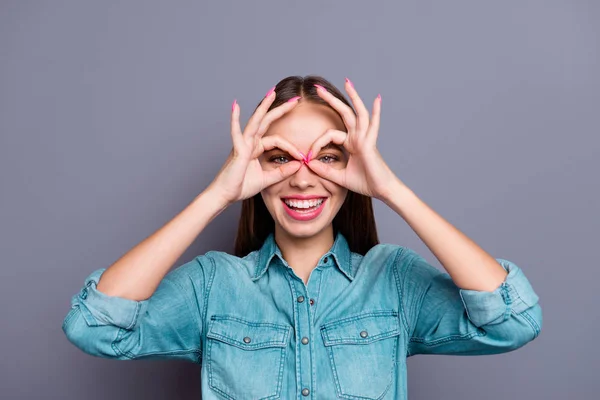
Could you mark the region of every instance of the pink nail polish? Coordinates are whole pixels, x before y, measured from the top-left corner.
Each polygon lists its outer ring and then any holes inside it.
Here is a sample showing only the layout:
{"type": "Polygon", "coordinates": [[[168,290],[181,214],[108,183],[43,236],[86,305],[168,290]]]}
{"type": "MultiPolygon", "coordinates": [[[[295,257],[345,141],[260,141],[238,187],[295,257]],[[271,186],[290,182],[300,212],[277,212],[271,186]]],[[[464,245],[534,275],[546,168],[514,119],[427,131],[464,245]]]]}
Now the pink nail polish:
{"type": "Polygon", "coordinates": [[[310,163],[312,152],[312,151],[311,149],[308,153],[307,158],[305,159],[307,159],[306,163],[308,164],[309,161],[310,163]]]}
{"type": "Polygon", "coordinates": [[[378,94],[377,98],[378,98],[380,102],[382,101],[381,94],[378,94]]]}
{"type": "Polygon", "coordinates": [[[298,153],[302,156],[302,157],[303,162],[306,158],[305,155],[301,152],[298,153]]]}
{"type": "Polygon", "coordinates": [[[314,86],[323,90],[323,91],[327,91],[324,87],[318,84],[314,84],[314,86]]]}
{"type": "Polygon", "coordinates": [[[272,87],[266,94],[265,97],[267,97],[274,92],[276,86],[272,87]]]}
{"type": "Polygon", "coordinates": [[[354,88],[354,86],[352,82],[353,81],[350,81],[347,77],[345,78],[346,82],[350,84],[350,86],[354,88]]]}
{"type": "Polygon", "coordinates": [[[301,98],[301,96],[298,96],[294,97],[288,100],[288,102],[292,102],[297,100],[301,98]]]}
{"type": "Polygon", "coordinates": [[[235,98],[232,104],[232,112],[234,111],[236,103],[237,103],[237,101],[235,98]]]}

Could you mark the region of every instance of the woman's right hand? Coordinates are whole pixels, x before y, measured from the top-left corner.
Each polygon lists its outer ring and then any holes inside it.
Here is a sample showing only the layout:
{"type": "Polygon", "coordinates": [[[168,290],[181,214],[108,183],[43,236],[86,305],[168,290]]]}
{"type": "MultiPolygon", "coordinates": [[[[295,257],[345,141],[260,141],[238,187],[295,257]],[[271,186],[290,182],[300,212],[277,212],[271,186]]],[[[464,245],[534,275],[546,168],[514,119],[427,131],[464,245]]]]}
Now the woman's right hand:
{"type": "Polygon", "coordinates": [[[295,107],[298,103],[299,96],[267,112],[276,97],[276,93],[272,89],[264,99],[251,117],[242,133],[239,122],[240,108],[235,100],[232,107],[231,122],[231,131],[233,147],[226,161],[209,187],[228,205],[255,195],[267,187],[289,177],[301,167],[303,156],[294,146],[282,138],[277,136],[262,137],[271,123],[295,107]],[[258,158],[265,152],[276,147],[287,152],[296,159],[280,165],[276,168],[264,171],[258,158]]]}

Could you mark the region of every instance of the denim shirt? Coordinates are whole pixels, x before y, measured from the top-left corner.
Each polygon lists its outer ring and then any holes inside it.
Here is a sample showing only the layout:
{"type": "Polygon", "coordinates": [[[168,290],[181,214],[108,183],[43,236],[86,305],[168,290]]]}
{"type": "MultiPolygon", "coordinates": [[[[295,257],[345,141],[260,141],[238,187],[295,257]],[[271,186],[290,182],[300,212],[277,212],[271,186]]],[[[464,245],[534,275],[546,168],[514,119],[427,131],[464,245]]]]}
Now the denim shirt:
{"type": "Polygon", "coordinates": [[[332,248],[321,257],[306,285],[285,261],[272,233],[260,248],[242,258],[220,251],[210,251],[170,271],[149,299],[138,301],[107,295],[95,289],[104,269],[95,270],[87,279],[81,291],[72,297],[70,310],[64,319],[62,329],[73,344],[89,355],[123,360],[140,359],[179,359],[201,364],[201,399],[407,399],[407,358],[417,354],[484,355],[511,352],[539,336],[542,324],[542,315],[537,296],[521,269],[508,260],[496,259],[508,273],[504,282],[493,292],[459,289],[448,274],[440,271],[411,249],[394,244],[377,244],[364,256],[350,251],[346,238],[337,232],[332,248]]]}

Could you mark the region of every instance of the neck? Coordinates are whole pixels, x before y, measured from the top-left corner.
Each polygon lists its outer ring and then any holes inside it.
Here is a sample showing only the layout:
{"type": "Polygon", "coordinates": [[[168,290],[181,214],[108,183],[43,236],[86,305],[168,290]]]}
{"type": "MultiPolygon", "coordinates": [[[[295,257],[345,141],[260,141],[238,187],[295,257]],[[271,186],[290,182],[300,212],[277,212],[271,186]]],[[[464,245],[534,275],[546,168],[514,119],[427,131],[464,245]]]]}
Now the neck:
{"type": "Polygon", "coordinates": [[[298,276],[306,283],[311,272],[316,266],[319,260],[332,246],[334,241],[334,237],[332,223],[329,226],[313,236],[307,237],[296,237],[291,235],[279,227],[275,226],[275,233],[274,237],[277,244],[281,251],[283,257],[298,276]]]}

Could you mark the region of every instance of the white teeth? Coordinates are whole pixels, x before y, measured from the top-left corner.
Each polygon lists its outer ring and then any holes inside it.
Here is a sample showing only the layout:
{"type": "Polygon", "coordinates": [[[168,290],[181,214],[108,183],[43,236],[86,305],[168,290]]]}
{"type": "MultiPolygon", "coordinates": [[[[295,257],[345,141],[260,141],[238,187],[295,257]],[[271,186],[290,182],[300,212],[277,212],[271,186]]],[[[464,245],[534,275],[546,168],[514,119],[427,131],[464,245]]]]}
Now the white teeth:
{"type": "Polygon", "coordinates": [[[312,208],[318,206],[322,203],[324,199],[299,200],[296,200],[284,199],[284,201],[288,206],[296,208],[312,208]]]}

